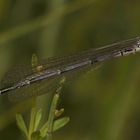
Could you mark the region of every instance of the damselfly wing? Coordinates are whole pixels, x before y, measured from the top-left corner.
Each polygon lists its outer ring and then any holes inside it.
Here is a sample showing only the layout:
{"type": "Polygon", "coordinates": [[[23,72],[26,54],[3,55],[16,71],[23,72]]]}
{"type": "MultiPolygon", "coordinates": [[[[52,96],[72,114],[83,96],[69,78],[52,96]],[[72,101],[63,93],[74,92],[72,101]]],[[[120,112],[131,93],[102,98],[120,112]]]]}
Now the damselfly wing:
{"type": "Polygon", "coordinates": [[[17,66],[13,67],[13,69],[8,72],[2,80],[0,94],[1,92],[1,95],[7,94],[10,96],[14,97],[15,94],[17,98],[18,97],[21,97],[21,99],[25,97],[29,97],[33,96],[32,93],[32,89],[37,86],[35,84],[39,84],[40,89],[41,89],[39,94],[37,95],[39,95],[43,94],[47,92],[42,92],[41,90],[48,88],[49,92],[53,87],[54,90],[56,85],[54,83],[63,75],[65,75],[74,71],[85,68],[90,66],[94,66],[93,67],[99,63],[109,60],[113,58],[118,57],[125,56],[129,54],[133,54],[139,51],[140,51],[140,41],[139,37],[135,37],[137,38],[127,40],[109,45],[96,49],[91,49],[71,55],[60,57],[53,58],[49,58],[40,62],[35,68],[36,69],[41,69],[41,71],[36,73],[33,72],[33,67],[29,65],[27,66],[17,66]],[[22,70],[22,74],[18,74],[19,70],[21,73],[21,68],[22,70]],[[27,91],[25,94],[25,90],[27,91]]]}

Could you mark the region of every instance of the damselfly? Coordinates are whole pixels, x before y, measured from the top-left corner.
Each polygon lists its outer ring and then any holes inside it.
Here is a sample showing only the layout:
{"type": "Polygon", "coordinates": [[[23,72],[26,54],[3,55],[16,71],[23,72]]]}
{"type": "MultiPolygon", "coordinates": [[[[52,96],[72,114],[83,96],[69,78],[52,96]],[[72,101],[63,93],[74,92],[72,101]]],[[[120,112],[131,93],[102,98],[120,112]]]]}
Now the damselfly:
{"type": "MultiPolygon", "coordinates": [[[[39,69],[39,72],[35,73],[35,71],[34,73],[31,67],[26,68],[25,70],[25,72],[27,68],[27,72],[21,77],[16,76],[17,78],[16,80],[11,78],[9,83],[7,84],[3,84],[3,83],[7,83],[8,80],[9,82],[9,78],[4,78],[2,83],[2,86],[0,92],[1,95],[8,94],[10,95],[11,93],[13,96],[14,92],[15,92],[21,89],[28,88],[26,87],[30,88],[30,86],[37,84],[35,83],[40,83],[47,80],[52,79],[54,79],[60,76],[69,72],[74,71],[78,69],[81,69],[85,67],[93,65],[93,66],[101,62],[114,58],[128,55],[129,54],[134,54],[139,51],[140,51],[140,37],[137,37],[135,38],[123,41],[109,45],[96,49],[91,49],[75,54],[67,56],[54,58],[49,58],[41,63],[37,66],[36,65],[36,69],[39,69]],[[12,93],[10,92],[15,91],[12,93]]],[[[19,94],[20,97],[23,94],[19,94]]],[[[8,77],[10,77],[9,74],[8,77]]],[[[28,94],[25,95],[28,96],[28,94]]]]}

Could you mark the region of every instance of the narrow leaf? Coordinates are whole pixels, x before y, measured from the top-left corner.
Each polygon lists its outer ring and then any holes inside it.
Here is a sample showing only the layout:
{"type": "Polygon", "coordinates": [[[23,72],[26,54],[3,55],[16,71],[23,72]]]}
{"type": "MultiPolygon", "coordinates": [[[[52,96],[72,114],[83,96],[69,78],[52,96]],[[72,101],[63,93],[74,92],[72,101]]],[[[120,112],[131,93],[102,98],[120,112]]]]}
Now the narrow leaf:
{"type": "Polygon", "coordinates": [[[33,54],[32,55],[31,63],[33,67],[37,66],[38,64],[38,57],[35,53],[33,54]]]}
{"type": "Polygon", "coordinates": [[[48,132],[51,133],[53,129],[53,123],[55,115],[55,112],[57,105],[59,97],[59,94],[55,94],[53,98],[50,110],[49,114],[48,123],[48,132]]]}
{"type": "Polygon", "coordinates": [[[31,136],[31,140],[39,140],[43,138],[40,136],[40,131],[35,131],[37,132],[33,132],[31,136]]]}
{"type": "Polygon", "coordinates": [[[35,122],[34,131],[36,131],[39,126],[42,115],[42,110],[40,109],[41,110],[37,111],[35,118],[35,122]]]}
{"type": "Polygon", "coordinates": [[[68,117],[64,117],[62,118],[61,118],[57,120],[54,121],[53,130],[54,131],[55,131],[66,125],[70,120],[70,118],[68,117]]]}
{"type": "Polygon", "coordinates": [[[42,127],[42,128],[40,129],[41,137],[45,137],[47,135],[48,129],[48,122],[46,122],[42,127]]]}
{"type": "Polygon", "coordinates": [[[58,93],[60,93],[64,83],[65,83],[66,79],[67,78],[63,76],[60,80],[59,85],[59,86],[56,91],[56,93],[60,94],[58,93]]]}
{"type": "Polygon", "coordinates": [[[49,117],[47,121],[42,127],[40,130],[42,138],[43,136],[44,138],[47,134],[48,132],[50,134],[53,130],[53,121],[55,116],[55,112],[57,104],[59,98],[59,94],[55,94],[52,101],[49,114],[49,117]]]}
{"type": "Polygon", "coordinates": [[[32,108],[30,118],[29,131],[29,133],[30,137],[33,132],[34,132],[35,124],[36,110],[35,108],[32,108]]]}
{"type": "Polygon", "coordinates": [[[28,136],[28,131],[23,118],[21,114],[16,114],[16,118],[17,124],[20,130],[24,133],[27,138],[28,136]]]}

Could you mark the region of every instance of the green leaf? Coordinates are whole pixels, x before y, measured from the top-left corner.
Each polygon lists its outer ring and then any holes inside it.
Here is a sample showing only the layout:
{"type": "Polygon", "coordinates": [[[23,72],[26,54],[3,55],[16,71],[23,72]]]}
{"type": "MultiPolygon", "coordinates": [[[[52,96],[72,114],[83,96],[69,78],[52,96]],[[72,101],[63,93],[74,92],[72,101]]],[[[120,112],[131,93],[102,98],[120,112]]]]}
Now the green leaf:
{"type": "Polygon", "coordinates": [[[50,110],[48,120],[48,131],[50,134],[53,130],[53,123],[55,115],[55,112],[57,105],[59,97],[59,94],[55,94],[52,101],[50,110]]]}
{"type": "Polygon", "coordinates": [[[31,140],[39,140],[43,138],[40,136],[40,131],[36,131],[34,132],[33,132],[31,136],[31,140]]]}
{"type": "Polygon", "coordinates": [[[35,118],[34,130],[35,132],[38,128],[41,120],[42,114],[42,110],[40,109],[41,110],[37,111],[35,118]]]}
{"type": "Polygon", "coordinates": [[[32,70],[34,73],[37,72],[38,60],[38,58],[36,54],[33,54],[32,57],[31,62],[32,70]]]}
{"type": "Polygon", "coordinates": [[[49,135],[53,130],[53,123],[55,115],[55,112],[57,104],[59,98],[59,94],[55,94],[52,101],[49,114],[48,121],[44,124],[40,130],[42,138],[43,136],[44,138],[47,134],[48,131],[49,135]]]}
{"type": "Polygon", "coordinates": [[[62,87],[66,80],[66,76],[65,78],[64,76],[60,79],[59,86],[56,91],[57,94],[58,92],[58,95],[61,91],[62,87]]]}
{"type": "Polygon", "coordinates": [[[40,133],[41,138],[42,137],[45,137],[47,135],[48,127],[48,122],[46,122],[42,127],[40,130],[41,135],[40,133]]]}
{"type": "Polygon", "coordinates": [[[34,130],[35,126],[35,122],[36,114],[36,109],[34,108],[32,108],[30,118],[29,131],[29,135],[32,136],[30,135],[34,132],[35,128],[34,130]]]}
{"type": "Polygon", "coordinates": [[[54,121],[53,130],[54,131],[55,131],[66,125],[70,120],[70,118],[68,117],[64,117],[62,118],[61,118],[57,120],[54,121]]]}
{"type": "Polygon", "coordinates": [[[20,130],[24,133],[26,137],[28,137],[28,133],[27,128],[25,124],[24,120],[21,114],[16,114],[16,118],[17,124],[20,130]]]}
{"type": "Polygon", "coordinates": [[[65,83],[66,79],[66,78],[67,77],[63,76],[60,81],[60,85],[63,85],[65,83]]]}

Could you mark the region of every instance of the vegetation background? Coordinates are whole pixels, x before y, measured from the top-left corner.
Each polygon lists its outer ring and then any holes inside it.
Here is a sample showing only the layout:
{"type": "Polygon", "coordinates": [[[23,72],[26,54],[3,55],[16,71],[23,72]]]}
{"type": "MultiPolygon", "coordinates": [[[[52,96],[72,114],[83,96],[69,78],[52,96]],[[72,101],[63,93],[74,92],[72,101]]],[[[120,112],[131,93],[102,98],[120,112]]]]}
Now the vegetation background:
{"type": "MultiPolygon", "coordinates": [[[[37,54],[42,59],[52,56],[61,56],[91,48],[98,47],[122,40],[132,38],[138,36],[140,31],[140,1],[136,0],[103,0],[105,1],[97,0],[0,0],[0,78],[2,78],[7,70],[14,64],[23,64],[30,61],[33,53],[37,54]]],[[[86,74],[79,76],[66,84],[62,92],[61,97],[60,106],[65,108],[65,115],[70,116],[71,120],[69,124],[62,129],[54,133],[54,140],[75,140],[79,139],[84,140],[127,140],[140,139],[140,109],[139,105],[140,97],[140,54],[136,54],[127,57],[115,59],[105,63],[99,68],[86,74]]],[[[21,134],[15,123],[15,112],[23,112],[26,118],[28,118],[30,106],[29,102],[10,103],[6,97],[0,97],[0,139],[8,140],[9,139],[13,140],[23,139],[21,134]]],[[[44,114],[45,115],[48,109],[49,98],[47,94],[40,97],[37,102],[38,108],[43,108],[44,114]]],[[[18,76],[16,70],[13,75],[18,76]]]]}

